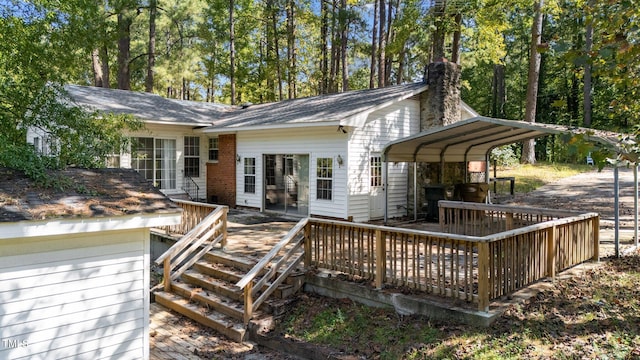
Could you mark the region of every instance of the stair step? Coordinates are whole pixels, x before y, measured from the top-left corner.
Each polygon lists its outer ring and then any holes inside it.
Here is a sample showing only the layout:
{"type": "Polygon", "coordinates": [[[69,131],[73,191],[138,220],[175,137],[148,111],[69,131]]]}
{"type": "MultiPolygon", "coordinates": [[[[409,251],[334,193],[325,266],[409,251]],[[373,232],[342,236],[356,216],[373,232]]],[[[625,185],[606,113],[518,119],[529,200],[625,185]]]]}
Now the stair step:
{"type": "Polygon", "coordinates": [[[207,309],[186,299],[175,294],[160,291],[155,293],[156,302],[164,306],[190,318],[195,321],[211,328],[219,332],[228,337],[232,340],[238,342],[243,342],[248,334],[243,323],[221,313],[207,309]]]}
{"type": "Polygon", "coordinates": [[[212,263],[218,263],[238,269],[247,272],[253,268],[257,263],[256,261],[248,258],[234,255],[218,250],[213,250],[204,255],[203,259],[204,259],[212,263]]]}
{"type": "Polygon", "coordinates": [[[187,270],[181,277],[182,281],[211,291],[228,298],[242,302],[243,300],[243,294],[242,290],[230,283],[193,270],[187,270]]]}
{"type": "Polygon", "coordinates": [[[207,290],[185,283],[176,282],[172,284],[171,288],[174,293],[192,301],[196,301],[208,308],[219,312],[223,314],[234,318],[240,321],[243,321],[244,311],[242,304],[241,303],[225,297],[216,295],[216,294],[207,290]]]}
{"type": "Polygon", "coordinates": [[[231,267],[220,264],[216,264],[201,260],[194,264],[193,269],[216,278],[232,283],[236,283],[245,276],[245,272],[239,270],[231,267]]]}

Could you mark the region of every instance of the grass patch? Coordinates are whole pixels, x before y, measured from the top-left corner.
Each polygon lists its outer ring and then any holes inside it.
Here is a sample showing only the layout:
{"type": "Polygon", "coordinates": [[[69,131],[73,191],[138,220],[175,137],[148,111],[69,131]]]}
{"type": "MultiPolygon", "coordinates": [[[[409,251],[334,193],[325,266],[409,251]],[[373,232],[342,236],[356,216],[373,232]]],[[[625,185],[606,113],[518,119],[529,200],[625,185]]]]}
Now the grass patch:
{"type": "Polygon", "coordinates": [[[290,315],[278,330],[283,336],[314,344],[332,347],[339,354],[368,359],[622,359],[640,359],[640,351],[640,254],[619,259],[606,259],[601,266],[570,279],[557,280],[553,287],[539,294],[523,304],[511,306],[495,324],[488,328],[442,322],[435,322],[419,316],[399,316],[393,310],[371,308],[346,300],[338,300],[303,294],[290,315]]]}
{"type": "MultiPolygon", "coordinates": [[[[583,172],[594,171],[595,167],[586,165],[542,163],[538,163],[533,165],[525,164],[506,168],[498,167],[497,172],[497,177],[515,177],[515,193],[528,193],[546,184],[554,182],[564,178],[576,175],[583,172]]],[[[504,192],[508,191],[508,182],[498,183],[498,186],[504,188],[499,191],[504,192]]],[[[492,171],[491,176],[494,176],[492,171]]]]}

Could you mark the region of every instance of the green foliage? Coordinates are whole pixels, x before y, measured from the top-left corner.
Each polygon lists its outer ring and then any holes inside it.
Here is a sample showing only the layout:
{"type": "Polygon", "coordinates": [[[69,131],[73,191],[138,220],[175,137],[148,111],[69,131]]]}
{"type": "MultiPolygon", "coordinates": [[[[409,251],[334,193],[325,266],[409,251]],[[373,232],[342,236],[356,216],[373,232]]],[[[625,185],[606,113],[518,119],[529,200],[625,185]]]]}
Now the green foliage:
{"type": "Polygon", "coordinates": [[[516,145],[507,145],[496,148],[492,151],[490,156],[492,163],[496,162],[498,166],[512,166],[518,164],[520,156],[517,152],[518,149],[516,145]]]}
{"type": "MultiPolygon", "coordinates": [[[[44,1],[28,4],[21,3],[0,5],[0,167],[8,167],[21,170],[34,179],[45,185],[52,186],[60,183],[47,175],[47,169],[57,169],[69,166],[93,167],[104,166],[104,160],[107,155],[120,153],[125,145],[124,129],[140,129],[141,124],[127,117],[110,115],[91,114],[73,106],[65,94],[61,83],[65,82],[69,74],[68,69],[83,63],[85,59],[77,54],[85,44],[74,37],[84,34],[87,30],[81,22],[77,22],[75,17],[48,7],[50,3],[44,1]],[[53,140],[50,145],[55,156],[42,155],[28,143],[26,137],[28,129],[35,129],[53,140]]],[[[83,1],[66,3],[64,10],[77,10],[77,15],[82,13],[83,1]]]]}

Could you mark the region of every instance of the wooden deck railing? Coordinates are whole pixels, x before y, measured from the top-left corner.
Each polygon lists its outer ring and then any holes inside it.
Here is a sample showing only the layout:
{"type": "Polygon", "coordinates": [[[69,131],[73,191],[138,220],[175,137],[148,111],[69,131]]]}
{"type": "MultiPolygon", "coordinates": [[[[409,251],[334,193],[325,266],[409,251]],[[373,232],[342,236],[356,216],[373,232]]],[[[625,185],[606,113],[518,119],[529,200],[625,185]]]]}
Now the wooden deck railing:
{"type": "MultiPolygon", "coordinates": [[[[553,277],[557,272],[587,260],[598,258],[598,243],[599,219],[597,214],[591,213],[557,219],[484,236],[474,236],[423,231],[328,220],[310,219],[307,225],[305,251],[305,265],[342,272],[353,279],[365,279],[373,282],[377,288],[388,286],[420,290],[431,294],[476,303],[479,310],[487,311],[490,301],[513,292],[545,277],[553,277]]],[[[559,212],[554,215],[550,212],[549,217],[560,216],[559,212]]],[[[474,203],[469,210],[477,211],[474,203]]]]}
{"type": "Polygon", "coordinates": [[[580,215],[580,212],[573,211],[498,205],[479,203],[442,200],[438,202],[439,208],[439,221],[442,232],[478,236],[484,236],[557,219],[580,215]]]}
{"type": "Polygon", "coordinates": [[[299,221],[253,268],[240,280],[235,284],[244,291],[244,321],[246,325],[252,317],[254,312],[277,288],[296,268],[302,262],[304,253],[303,248],[306,230],[309,219],[307,218],[299,221]]]}
{"type": "Polygon", "coordinates": [[[172,199],[172,201],[179,205],[183,210],[181,223],[176,225],[157,227],[157,228],[173,234],[184,235],[186,234],[194,228],[208,215],[213,211],[223,206],[219,205],[175,199],[172,199]]]}
{"type": "Polygon", "coordinates": [[[157,259],[155,261],[158,265],[163,263],[164,279],[164,291],[170,291],[171,287],[171,282],[176,279],[196,262],[217,244],[220,243],[223,248],[226,244],[227,238],[227,219],[228,207],[224,206],[218,206],[214,211],[209,213],[206,217],[157,259]]]}

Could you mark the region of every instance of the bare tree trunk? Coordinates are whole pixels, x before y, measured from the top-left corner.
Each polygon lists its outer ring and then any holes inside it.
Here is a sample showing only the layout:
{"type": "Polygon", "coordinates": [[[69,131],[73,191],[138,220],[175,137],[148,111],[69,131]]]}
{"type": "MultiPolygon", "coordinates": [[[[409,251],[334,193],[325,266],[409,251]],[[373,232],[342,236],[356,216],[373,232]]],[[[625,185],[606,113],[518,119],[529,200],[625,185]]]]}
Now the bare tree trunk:
{"type": "Polygon", "coordinates": [[[398,55],[398,63],[397,76],[396,83],[399,85],[403,83],[404,81],[404,74],[406,62],[406,53],[405,44],[403,44],[402,48],[399,54],[398,55]]]}
{"type": "Polygon", "coordinates": [[[127,10],[124,10],[117,14],[118,34],[118,89],[130,90],[130,72],[129,68],[130,56],[130,28],[132,24],[132,19],[127,10]]]}
{"type": "Polygon", "coordinates": [[[99,53],[99,49],[94,49],[92,52],[92,64],[94,79],[94,86],[99,87],[103,87],[103,78],[102,65],[100,61],[99,53]]]}
{"type": "Polygon", "coordinates": [[[342,21],[341,38],[341,61],[342,83],[342,92],[348,91],[349,85],[349,79],[348,66],[347,57],[348,59],[347,47],[349,32],[350,20],[347,14],[347,0],[341,0],[342,21]]]}
{"type": "Polygon", "coordinates": [[[492,117],[504,118],[504,106],[506,102],[505,81],[504,65],[500,64],[494,64],[493,69],[493,83],[492,88],[493,92],[492,101],[492,109],[491,111],[492,117]]]}
{"type": "Polygon", "coordinates": [[[145,92],[153,92],[154,82],[155,53],[156,31],[156,22],[157,0],[149,0],[149,34],[148,53],[147,76],[145,83],[145,92]]]}
{"type": "MultiPolygon", "coordinates": [[[[585,64],[584,73],[583,98],[583,108],[584,118],[583,123],[585,127],[590,127],[592,122],[592,69],[590,61],[585,64]]],[[[593,43],[593,35],[594,31],[593,26],[593,21],[587,18],[585,33],[585,52],[589,57],[593,43]]],[[[588,0],[588,14],[591,13],[594,4],[594,0],[588,0]]]]}
{"type": "Polygon", "coordinates": [[[377,51],[378,51],[377,46],[378,39],[377,39],[379,11],[377,6],[379,5],[378,0],[374,0],[374,10],[372,32],[372,45],[371,56],[370,73],[370,77],[369,88],[375,88],[376,62],[378,56],[377,51]]]}
{"type": "Polygon", "coordinates": [[[387,34],[386,23],[386,15],[385,0],[379,0],[380,25],[379,34],[378,73],[378,87],[385,87],[386,71],[386,53],[385,55],[386,49],[387,34]]]}
{"type": "Polygon", "coordinates": [[[297,74],[296,65],[295,33],[295,7],[294,9],[295,4],[293,0],[287,0],[287,46],[288,68],[287,78],[288,82],[288,96],[290,100],[296,98],[296,78],[297,74]]]}
{"type": "Polygon", "coordinates": [[[452,52],[451,61],[457,64],[461,63],[460,62],[460,48],[461,30],[462,16],[459,12],[455,16],[455,29],[453,35],[452,48],[452,52]]]}
{"type": "MultiPolygon", "coordinates": [[[[330,64],[328,93],[333,93],[337,91],[337,87],[336,82],[338,69],[337,65],[338,61],[338,46],[331,46],[330,64]]],[[[333,0],[332,3],[331,33],[331,39],[332,44],[337,44],[337,17],[336,13],[337,5],[337,0],[333,0]]]]}
{"type": "Polygon", "coordinates": [[[236,105],[236,95],[235,72],[235,43],[234,14],[234,10],[235,4],[234,0],[229,0],[230,7],[229,8],[229,21],[230,51],[230,89],[231,105],[236,105]]]}
{"type": "MultiPolygon", "coordinates": [[[[539,75],[541,59],[541,55],[538,49],[541,44],[542,28],[542,9],[544,5],[544,0],[536,0],[534,7],[534,16],[531,34],[532,32],[530,51],[530,55],[527,92],[526,98],[525,121],[530,122],[535,122],[536,118],[537,97],[539,82],[539,75]]],[[[527,141],[523,142],[523,146],[521,162],[524,163],[534,164],[536,162],[535,151],[535,141],[532,139],[527,141]]]]}
{"type": "Polygon", "coordinates": [[[110,88],[110,71],[109,67],[108,50],[106,45],[105,45],[101,48],[100,55],[102,66],[102,75],[103,79],[102,86],[104,88],[110,88]]]}
{"type": "Polygon", "coordinates": [[[437,60],[445,57],[445,51],[444,47],[445,39],[444,19],[446,6],[446,0],[442,0],[441,3],[436,3],[433,9],[434,13],[435,28],[433,33],[432,54],[432,61],[437,61],[437,60]]]}
{"type": "Polygon", "coordinates": [[[320,89],[319,93],[324,94],[328,93],[328,40],[327,42],[328,34],[328,8],[327,1],[321,1],[321,11],[320,48],[321,55],[320,64],[321,77],[320,84],[320,89]]]}

